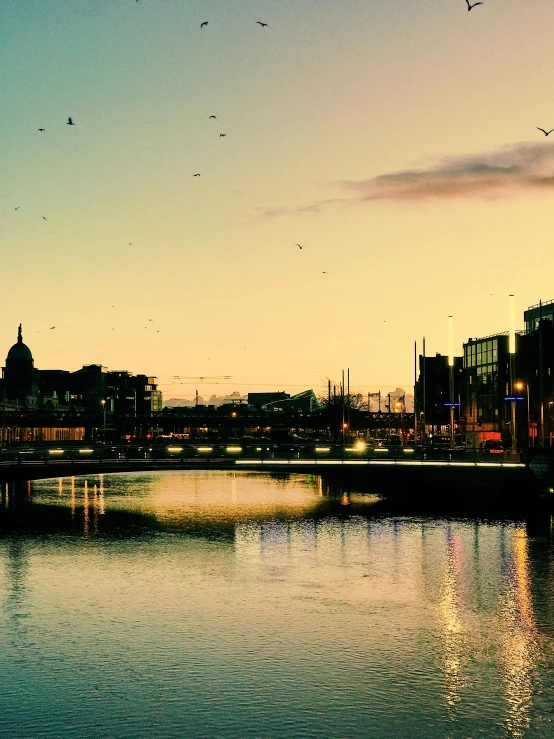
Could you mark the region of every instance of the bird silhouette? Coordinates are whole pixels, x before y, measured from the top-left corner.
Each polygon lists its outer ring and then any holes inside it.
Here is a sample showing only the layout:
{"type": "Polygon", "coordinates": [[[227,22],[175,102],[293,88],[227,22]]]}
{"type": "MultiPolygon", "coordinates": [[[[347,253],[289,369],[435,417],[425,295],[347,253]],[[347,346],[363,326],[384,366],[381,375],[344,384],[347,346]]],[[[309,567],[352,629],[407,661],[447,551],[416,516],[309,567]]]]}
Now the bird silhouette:
{"type": "Polygon", "coordinates": [[[215,115],[211,115],[210,114],[209,119],[214,119],[218,120],[217,119],[215,115]]]}
{"type": "Polygon", "coordinates": [[[69,117],[67,123],[67,125],[76,125],[73,122],[71,117],[69,117]]]}
{"type": "Polygon", "coordinates": [[[47,221],[47,218],[43,216],[42,219],[46,221],[47,221]]]}
{"type": "Polygon", "coordinates": [[[325,274],[328,272],[324,271],[321,273],[325,274]]]}
{"type": "Polygon", "coordinates": [[[192,176],[194,177],[198,177],[202,175],[199,173],[197,173],[192,176]]]}
{"type": "Polygon", "coordinates": [[[554,129],[552,129],[549,131],[547,131],[539,127],[536,128],[541,131],[547,136],[554,131],[554,129]]]}
{"type": "Polygon", "coordinates": [[[44,128],[43,128],[36,129],[40,132],[44,132],[45,130],[44,128]]]}
{"type": "Polygon", "coordinates": [[[226,134],[224,133],[220,133],[219,136],[222,137],[226,137],[226,134]]]}
{"type": "Polygon", "coordinates": [[[20,206],[16,206],[18,207],[14,207],[15,212],[16,211],[20,210],[20,206]]]}
{"type": "Polygon", "coordinates": [[[134,244],[131,242],[130,241],[128,245],[131,246],[134,244]]]}
{"type": "Polygon", "coordinates": [[[208,25],[208,21],[207,21],[200,23],[200,28],[202,28],[208,25]]]}
{"type": "Polygon", "coordinates": [[[56,328],[56,326],[51,326],[49,330],[52,330],[56,328]]]}
{"type": "Polygon", "coordinates": [[[297,243],[296,246],[300,247],[299,248],[299,249],[303,249],[303,246],[297,243]]]}
{"type": "Polygon", "coordinates": [[[481,2],[477,2],[471,5],[470,6],[469,0],[466,0],[466,2],[468,6],[468,11],[471,11],[472,8],[478,5],[481,5],[485,3],[481,2]]]}
{"type": "Polygon", "coordinates": [[[255,22],[260,25],[262,27],[267,27],[268,25],[268,24],[263,22],[257,21],[255,22]]]}

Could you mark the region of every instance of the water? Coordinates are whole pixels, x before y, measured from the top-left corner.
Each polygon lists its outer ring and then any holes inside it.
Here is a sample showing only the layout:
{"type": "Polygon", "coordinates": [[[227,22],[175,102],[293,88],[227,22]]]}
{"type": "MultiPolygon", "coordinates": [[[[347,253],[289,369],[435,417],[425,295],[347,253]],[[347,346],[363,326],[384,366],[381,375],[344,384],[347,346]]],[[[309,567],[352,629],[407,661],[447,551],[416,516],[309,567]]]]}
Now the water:
{"type": "Polygon", "coordinates": [[[374,496],[330,496],[320,478],[304,475],[286,477],[210,472],[167,472],[40,481],[3,490],[0,532],[0,736],[11,739],[68,738],[153,739],[171,737],[249,739],[291,739],[296,737],[450,739],[554,736],[554,561],[550,518],[540,520],[536,531],[521,521],[448,520],[384,515],[374,496]]]}

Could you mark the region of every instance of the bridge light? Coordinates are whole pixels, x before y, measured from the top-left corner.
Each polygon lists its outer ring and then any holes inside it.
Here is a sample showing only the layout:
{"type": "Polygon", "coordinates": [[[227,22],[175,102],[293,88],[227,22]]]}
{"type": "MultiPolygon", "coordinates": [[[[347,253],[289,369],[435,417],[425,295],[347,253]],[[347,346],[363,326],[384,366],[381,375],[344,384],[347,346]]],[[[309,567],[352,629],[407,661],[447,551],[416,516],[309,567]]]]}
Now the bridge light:
{"type": "Polygon", "coordinates": [[[64,450],[62,449],[51,449],[50,451],[49,449],[49,454],[58,455],[64,454],[64,450]]]}
{"type": "Polygon", "coordinates": [[[169,446],[168,448],[167,446],[167,451],[171,453],[177,453],[183,451],[183,447],[177,446],[169,446]]]}
{"type": "Polygon", "coordinates": [[[95,450],[86,448],[84,449],[79,449],[79,453],[84,454],[88,454],[93,453],[93,451],[95,450]]]}
{"type": "Polygon", "coordinates": [[[206,453],[211,452],[213,451],[213,447],[209,446],[200,446],[196,448],[198,452],[206,453]]]}
{"type": "Polygon", "coordinates": [[[362,440],[358,440],[355,444],[354,446],[354,450],[360,452],[364,451],[367,447],[366,443],[362,440]]]}
{"type": "Polygon", "coordinates": [[[226,452],[229,453],[241,453],[242,451],[242,447],[238,446],[227,446],[226,448],[226,452]]]}
{"type": "Polygon", "coordinates": [[[329,447],[315,447],[315,452],[320,453],[327,453],[331,451],[331,448],[329,447]]]}

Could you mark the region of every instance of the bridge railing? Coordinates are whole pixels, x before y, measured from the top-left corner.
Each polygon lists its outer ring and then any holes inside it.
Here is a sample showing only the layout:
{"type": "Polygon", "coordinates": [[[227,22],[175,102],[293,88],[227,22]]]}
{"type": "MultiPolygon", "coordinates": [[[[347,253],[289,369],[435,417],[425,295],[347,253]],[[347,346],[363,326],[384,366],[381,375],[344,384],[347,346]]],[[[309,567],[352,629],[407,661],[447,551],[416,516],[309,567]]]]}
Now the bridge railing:
{"type": "Polygon", "coordinates": [[[232,464],[233,460],[296,460],[330,462],[363,460],[371,462],[401,461],[446,462],[482,462],[502,464],[519,461],[519,454],[512,452],[492,453],[486,450],[413,446],[384,446],[370,447],[360,444],[342,446],[330,444],[278,444],[265,443],[257,445],[219,444],[172,445],[145,447],[96,446],[92,447],[52,447],[40,449],[10,449],[0,451],[0,465],[4,467],[12,465],[51,465],[73,464],[80,465],[100,463],[122,466],[126,463],[141,465],[152,463],[175,465],[185,462],[192,464],[210,460],[218,460],[232,464]]]}

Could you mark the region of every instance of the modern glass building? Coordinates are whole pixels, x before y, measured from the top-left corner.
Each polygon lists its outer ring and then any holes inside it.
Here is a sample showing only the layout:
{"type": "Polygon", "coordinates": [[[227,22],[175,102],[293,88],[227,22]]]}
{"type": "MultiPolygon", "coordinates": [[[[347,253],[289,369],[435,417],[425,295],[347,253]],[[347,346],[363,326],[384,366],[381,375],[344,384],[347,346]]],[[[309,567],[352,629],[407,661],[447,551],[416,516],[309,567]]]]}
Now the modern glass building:
{"type": "Polygon", "coordinates": [[[508,349],[508,332],[481,338],[470,339],[464,345],[464,363],[463,424],[465,431],[466,446],[478,447],[488,439],[501,439],[508,419],[505,398],[509,394],[510,386],[510,357],[508,349]]]}
{"type": "Polygon", "coordinates": [[[538,304],[530,306],[524,313],[524,317],[526,333],[529,333],[538,329],[541,320],[546,321],[554,322],[554,300],[548,300],[550,301],[540,302],[538,304]]]}

